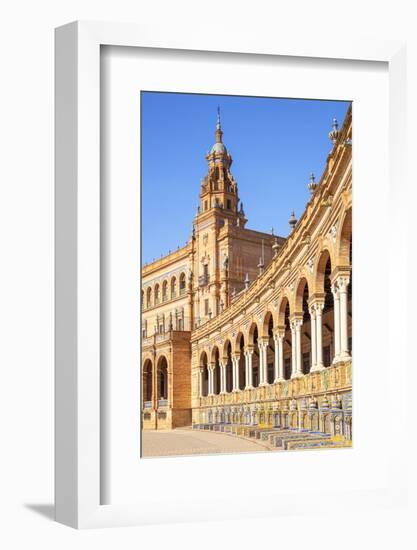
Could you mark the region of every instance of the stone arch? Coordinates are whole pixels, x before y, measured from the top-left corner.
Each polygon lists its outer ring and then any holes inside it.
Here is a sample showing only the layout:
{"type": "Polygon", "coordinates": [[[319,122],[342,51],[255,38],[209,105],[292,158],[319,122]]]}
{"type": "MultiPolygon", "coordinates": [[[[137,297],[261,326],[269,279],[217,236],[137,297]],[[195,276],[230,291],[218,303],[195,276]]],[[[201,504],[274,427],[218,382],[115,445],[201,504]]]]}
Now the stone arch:
{"type": "Polygon", "coordinates": [[[284,358],[283,373],[284,379],[288,380],[291,378],[293,367],[293,342],[290,321],[291,312],[290,303],[290,298],[286,295],[282,295],[278,308],[278,328],[284,332],[283,349],[283,360],[284,358]]]}
{"type": "Polygon", "coordinates": [[[284,327],[285,325],[285,318],[287,306],[288,306],[290,315],[292,312],[290,305],[290,299],[288,295],[287,294],[283,294],[280,299],[279,305],[278,306],[277,323],[279,327],[284,327]]]}
{"type": "Polygon", "coordinates": [[[252,321],[251,325],[249,327],[246,340],[247,338],[248,345],[254,345],[255,343],[254,339],[256,334],[256,339],[259,335],[260,337],[258,326],[256,322],[252,321]]]}
{"type": "Polygon", "coordinates": [[[153,364],[152,360],[148,357],[149,358],[145,358],[142,369],[142,390],[143,402],[147,404],[151,404],[153,393],[153,364]]]}
{"type": "Polygon", "coordinates": [[[208,355],[206,351],[202,350],[200,354],[199,365],[200,369],[202,369],[202,375],[201,379],[202,383],[202,387],[200,389],[200,394],[203,398],[204,397],[208,395],[208,355]]]}
{"type": "Polygon", "coordinates": [[[336,247],[337,259],[338,265],[345,266],[351,265],[352,245],[352,208],[350,207],[341,217],[342,222],[341,222],[337,237],[336,247]]]}
{"type": "Polygon", "coordinates": [[[163,354],[158,357],[157,364],[157,392],[158,406],[161,401],[165,401],[168,400],[168,389],[169,384],[168,365],[168,361],[165,355],[163,354]]]}
{"type": "Polygon", "coordinates": [[[234,353],[238,353],[244,346],[246,342],[245,336],[244,335],[242,331],[239,331],[234,340],[233,351],[234,353]]]}
{"type": "Polygon", "coordinates": [[[225,391],[228,393],[232,391],[233,387],[233,365],[232,358],[233,348],[231,340],[227,338],[223,345],[222,360],[225,366],[226,372],[226,386],[225,391]]]}
{"type": "Polygon", "coordinates": [[[177,284],[177,279],[175,275],[171,277],[170,283],[170,287],[171,299],[172,299],[176,298],[177,288],[176,290],[177,284]]]}
{"type": "Polygon", "coordinates": [[[276,324],[272,311],[268,309],[265,313],[264,315],[262,324],[261,329],[261,336],[264,337],[272,337],[271,327],[272,329],[274,329],[276,324]]]}
{"type": "Polygon", "coordinates": [[[305,296],[306,288],[308,293],[310,287],[308,279],[304,275],[297,281],[294,296],[294,312],[299,313],[303,313],[303,303],[305,296]]]}
{"type": "Polygon", "coordinates": [[[185,294],[186,290],[186,276],[184,272],[181,272],[180,276],[179,277],[179,291],[180,295],[181,295],[185,294]]]}
{"type": "Polygon", "coordinates": [[[217,395],[220,394],[220,352],[219,348],[216,344],[212,349],[211,354],[211,358],[210,363],[214,364],[213,383],[213,393],[217,395]]]}
{"type": "Polygon", "coordinates": [[[302,317],[302,322],[300,344],[301,348],[299,357],[301,361],[301,370],[303,374],[308,374],[311,369],[313,360],[312,355],[312,345],[311,347],[312,332],[311,319],[309,305],[311,296],[309,283],[307,278],[303,276],[297,283],[294,298],[294,309],[298,316],[302,317]]]}
{"type": "Polygon", "coordinates": [[[166,279],[164,279],[162,283],[162,302],[166,302],[168,299],[168,280],[166,279]]]}
{"type": "Polygon", "coordinates": [[[313,292],[317,294],[324,294],[324,287],[326,272],[326,267],[329,261],[332,270],[335,265],[334,260],[330,251],[328,248],[323,248],[320,252],[317,259],[315,271],[314,276],[314,281],[313,292]]]}
{"type": "Polygon", "coordinates": [[[156,283],[154,287],[154,304],[156,305],[160,303],[160,284],[158,283],[156,283]]]}
{"type": "Polygon", "coordinates": [[[146,307],[148,308],[152,306],[152,290],[151,286],[148,286],[146,292],[146,307]]]}

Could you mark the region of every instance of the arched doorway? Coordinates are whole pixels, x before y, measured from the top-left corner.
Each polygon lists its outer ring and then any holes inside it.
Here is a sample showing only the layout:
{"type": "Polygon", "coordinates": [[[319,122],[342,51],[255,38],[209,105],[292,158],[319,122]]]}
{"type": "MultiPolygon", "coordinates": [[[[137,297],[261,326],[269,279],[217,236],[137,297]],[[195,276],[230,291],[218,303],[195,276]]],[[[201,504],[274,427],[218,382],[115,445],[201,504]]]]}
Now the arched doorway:
{"type": "Polygon", "coordinates": [[[200,367],[201,371],[200,384],[201,384],[200,393],[201,397],[206,397],[208,394],[208,360],[206,352],[201,353],[200,362],[200,367]]]}
{"type": "Polygon", "coordinates": [[[213,379],[213,392],[216,396],[220,394],[220,382],[221,384],[220,375],[220,355],[218,347],[216,346],[213,350],[212,355],[212,359],[214,364],[213,379]]]}
{"type": "Polygon", "coordinates": [[[143,366],[142,375],[142,392],[143,404],[144,408],[148,408],[152,407],[153,382],[153,378],[152,374],[153,368],[152,362],[150,359],[146,359],[143,366]]]}
{"type": "Polygon", "coordinates": [[[284,332],[283,347],[283,376],[285,380],[290,380],[292,373],[292,360],[293,346],[291,329],[290,318],[290,307],[288,298],[284,297],[280,304],[278,322],[279,326],[283,328],[284,332]]]}
{"type": "Polygon", "coordinates": [[[168,396],[168,365],[166,357],[163,356],[158,359],[157,376],[157,392],[158,406],[167,406],[168,396]]]}
{"type": "Polygon", "coordinates": [[[252,366],[252,383],[253,387],[258,387],[260,380],[260,374],[259,370],[260,366],[260,350],[258,342],[258,328],[256,323],[252,323],[249,332],[249,345],[253,347],[252,366]]]}
{"type": "Polygon", "coordinates": [[[316,335],[312,330],[310,313],[309,308],[309,287],[306,279],[302,278],[298,284],[296,294],[296,299],[295,308],[302,318],[301,337],[301,351],[300,355],[301,361],[301,372],[306,375],[310,372],[312,365],[312,338],[316,339],[316,335]]]}

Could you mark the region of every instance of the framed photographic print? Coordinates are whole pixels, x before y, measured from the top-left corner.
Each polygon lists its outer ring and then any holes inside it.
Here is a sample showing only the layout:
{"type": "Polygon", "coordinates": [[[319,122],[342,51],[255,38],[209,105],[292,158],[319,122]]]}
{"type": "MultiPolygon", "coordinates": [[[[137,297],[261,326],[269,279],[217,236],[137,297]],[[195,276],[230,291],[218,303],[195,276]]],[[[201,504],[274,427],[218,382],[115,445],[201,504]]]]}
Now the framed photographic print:
{"type": "Polygon", "coordinates": [[[404,183],[402,172],[404,53],[402,44],[385,42],[331,44],[299,42],[295,45],[268,35],[248,43],[246,34],[225,35],[218,44],[206,30],[186,36],[169,30],[162,35],[155,29],[104,23],[75,23],[56,29],[56,507],[58,521],[77,527],[279,515],[305,499],[314,500],[315,511],[325,510],[330,499],[354,510],[401,501],[407,479],[391,469],[404,461],[402,445],[383,445],[388,431],[403,431],[401,409],[379,417],[389,398],[391,364],[396,364],[397,383],[405,382],[406,348],[383,336],[394,328],[390,297],[381,300],[405,265],[396,241],[401,213],[397,192],[404,183]],[[377,268],[383,256],[388,256],[396,272],[377,268]]]}

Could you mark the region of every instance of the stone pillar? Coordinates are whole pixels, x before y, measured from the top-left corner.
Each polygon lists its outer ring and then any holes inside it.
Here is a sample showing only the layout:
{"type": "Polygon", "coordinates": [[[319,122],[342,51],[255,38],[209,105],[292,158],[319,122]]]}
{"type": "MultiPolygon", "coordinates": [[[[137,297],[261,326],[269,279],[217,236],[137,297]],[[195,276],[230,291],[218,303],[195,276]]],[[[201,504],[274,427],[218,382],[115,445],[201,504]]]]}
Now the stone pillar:
{"type": "Polygon", "coordinates": [[[211,362],[208,368],[208,395],[212,396],[213,394],[214,396],[214,374],[215,364],[211,362]]]}
{"type": "Polygon", "coordinates": [[[275,334],[274,337],[274,349],[275,347],[274,354],[274,383],[277,383],[279,380],[279,373],[280,369],[279,364],[279,338],[277,334],[275,334]]]}
{"type": "Polygon", "coordinates": [[[275,343],[275,376],[274,383],[280,382],[284,380],[284,364],[283,347],[283,343],[285,335],[285,329],[279,329],[274,337],[275,343]]]}
{"type": "Polygon", "coordinates": [[[322,312],[324,308],[324,302],[316,302],[313,306],[315,312],[316,344],[316,364],[312,367],[312,372],[320,371],[324,369],[323,358],[322,330],[322,312]]]}
{"type": "Polygon", "coordinates": [[[339,361],[340,351],[340,296],[338,286],[336,282],[332,284],[332,291],[334,299],[334,356],[333,363],[337,363],[339,361]]]}
{"type": "Polygon", "coordinates": [[[340,304],[340,352],[339,359],[344,361],[350,359],[349,347],[348,342],[348,294],[347,294],[349,282],[349,275],[338,276],[337,285],[339,290],[340,304]]]}
{"type": "Polygon", "coordinates": [[[310,306],[309,311],[310,315],[311,335],[311,366],[310,370],[312,373],[316,369],[317,361],[317,347],[316,324],[316,312],[314,306],[310,306]]]}
{"type": "Polygon", "coordinates": [[[295,323],[291,321],[291,378],[295,377],[296,369],[296,336],[295,323]]]}
{"type": "Polygon", "coordinates": [[[226,391],[226,375],[226,365],[224,362],[220,362],[220,394],[224,394],[226,391]]]}
{"type": "Polygon", "coordinates": [[[204,374],[204,367],[202,366],[200,366],[199,371],[199,389],[200,397],[203,397],[203,392],[204,374]]]}
{"type": "Polygon", "coordinates": [[[294,346],[292,342],[292,347],[293,365],[291,378],[297,378],[303,376],[302,367],[302,362],[301,339],[301,329],[303,322],[302,317],[297,317],[292,320],[292,338],[294,338],[294,346]]]}
{"type": "Polygon", "coordinates": [[[253,376],[252,363],[253,349],[247,349],[245,353],[246,368],[247,370],[246,385],[245,389],[252,389],[253,387],[253,376]]]}
{"type": "Polygon", "coordinates": [[[239,391],[239,362],[240,354],[239,357],[234,356],[232,357],[233,373],[233,391],[239,391]]]}
{"type": "Polygon", "coordinates": [[[267,356],[268,340],[264,339],[258,341],[259,353],[259,386],[263,386],[267,385],[267,356]]]}

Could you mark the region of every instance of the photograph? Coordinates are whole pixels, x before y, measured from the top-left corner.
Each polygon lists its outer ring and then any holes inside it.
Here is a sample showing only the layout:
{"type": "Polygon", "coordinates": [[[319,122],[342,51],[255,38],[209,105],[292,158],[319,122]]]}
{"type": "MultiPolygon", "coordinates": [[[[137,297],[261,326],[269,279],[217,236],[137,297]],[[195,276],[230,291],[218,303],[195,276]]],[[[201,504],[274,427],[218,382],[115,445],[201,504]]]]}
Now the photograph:
{"type": "Polygon", "coordinates": [[[141,408],[139,422],[141,448],[137,454],[142,458],[199,455],[335,449],[352,447],[352,322],[352,101],[221,95],[151,91],[138,92],[140,106],[141,288],[141,408]]]}

